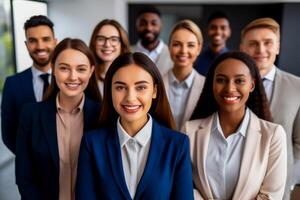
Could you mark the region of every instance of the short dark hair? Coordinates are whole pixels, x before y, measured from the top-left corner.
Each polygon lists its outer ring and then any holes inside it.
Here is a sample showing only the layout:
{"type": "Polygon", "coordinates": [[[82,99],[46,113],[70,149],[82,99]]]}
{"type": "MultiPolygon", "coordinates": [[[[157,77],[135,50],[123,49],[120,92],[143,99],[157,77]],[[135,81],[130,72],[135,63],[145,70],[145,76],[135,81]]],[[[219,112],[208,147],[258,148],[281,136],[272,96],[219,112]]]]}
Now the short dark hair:
{"type": "Polygon", "coordinates": [[[141,17],[139,16],[145,13],[154,13],[158,15],[160,18],[161,16],[161,12],[155,7],[151,5],[146,5],[148,6],[145,6],[141,9],[138,11],[136,18],[141,17]]]}
{"type": "Polygon", "coordinates": [[[112,80],[114,75],[120,68],[125,67],[131,64],[135,64],[140,67],[146,71],[152,76],[154,84],[157,88],[157,95],[155,99],[153,99],[151,107],[149,111],[150,115],[155,119],[161,124],[167,127],[175,130],[175,124],[164,86],[163,80],[157,67],[149,57],[143,53],[139,52],[133,53],[126,53],[122,54],[116,58],[110,66],[106,74],[104,82],[104,91],[102,109],[101,109],[99,122],[100,126],[104,126],[115,125],[118,115],[113,106],[112,95],[112,80]]]}
{"type": "Polygon", "coordinates": [[[27,31],[27,29],[38,26],[43,25],[48,26],[52,31],[54,33],[53,27],[54,25],[52,21],[46,16],[42,15],[36,15],[32,16],[27,20],[26,21],[24,24],[24,30],[27,31]]]}
{"type": "Polygon", "coordinates": [[[228,17],[224,12],[220,11],[216,11],[212,13],[209,17],[207,21],[207,25],[208,24],[213,20],[216,19],[223,18],[227,19],[229,22],[229,18],[228,17]]]}
{"type": "Polygon", "coordinates": [[[249,69],[251,77],[255,80],[255,87],[253,91],[249,95],[249,97],[245,105],[250,109],[260,118],[268,121],[272,121],[271,112],[269,108],[269,104],[264,88],[258,68],[254,60],[250,56],[245,53],[236,51],[231,51],[233,52],[228,52],[221,55],[217,58],[209,69],[202,92],[196,107],[192,115],[191,119],[205,118],[211,115],[215,112],[219,110],[219,106],[214,96],[213,91],[213,83],[215,74],[215,70],[219,64],[225,60],[230,59],[235,59],[240,61],[244,63],[249,69]]]}

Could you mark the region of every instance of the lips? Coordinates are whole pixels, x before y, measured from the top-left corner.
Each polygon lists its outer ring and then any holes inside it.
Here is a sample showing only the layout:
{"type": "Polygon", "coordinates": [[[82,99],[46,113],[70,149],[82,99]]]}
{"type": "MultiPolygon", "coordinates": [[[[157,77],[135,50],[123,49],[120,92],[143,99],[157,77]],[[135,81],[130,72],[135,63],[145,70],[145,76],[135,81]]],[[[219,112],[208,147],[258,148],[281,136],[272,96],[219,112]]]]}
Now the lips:
{"type": "Polygon", "coordinates": [[[79,88],[78,87],[80,86],[80,83],[65,83],[66,87],[71,90],[75,90],[79,88]]]}
{"type": "Polygon", "coordinates": [[[223,96],[223,101],[224,99],[225,103],[227,103],[231,104],[239,102],[239,101],[241,97],[237,96],[223,96]]]}
{"type": "Polygon", "coordinates": [[[122,105],[122,108],[128,113],[134,113],[138,111],[141,107],[141,105],[122,105]]]}

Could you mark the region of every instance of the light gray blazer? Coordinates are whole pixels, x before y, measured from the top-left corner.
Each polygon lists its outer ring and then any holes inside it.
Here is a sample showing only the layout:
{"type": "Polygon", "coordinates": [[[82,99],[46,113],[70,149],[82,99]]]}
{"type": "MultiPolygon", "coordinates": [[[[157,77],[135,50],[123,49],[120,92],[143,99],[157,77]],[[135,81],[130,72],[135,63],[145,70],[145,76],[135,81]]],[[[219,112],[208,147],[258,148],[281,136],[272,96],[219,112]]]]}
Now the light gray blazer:
{"type": "MultiPolygon", "coordinates": [[[[178,131],[182,131],[183,125],[184,127],[185,122],[189,120],[196,106],[199,99],[204,85],[205,79],[205,77],[201,75],[196,71],[194,69],[195,75],[191,89],[187,102],[185,111],[184,116],[181,123],[181,127],[177,127],[178,131]]],[[[164,75],[163,78],[164,83],[166,91],[168,97],[169,99],[169,85],[168,74],[172,72],[171,71],[170,69],[169,72],[164,75]]]]}
{"type": "MultiPolygon", "coordinates": [[[[250,114],[250,121],[247,129],[247,133],[244,150],[241,162],[241,167],[239,173],[239,177],[233,196],[232,200],[251,200],[256,199],[281,200],[283,195],[286,178],[286,172],[287,168],[286,161],[287,157],[286,152],[286,143],[285,132],[282,126],[260,119],[251,111],[250,114]]],[[[193,171],[194,195],[195,200],[204,200],[213,199],[212,190],[210,187],[205,167],[206,156],[210,156],[207,154],[213,119],[213,115],[212,115],[204,119],[200,119],[189,121],[185,124],[184,131],[189,137],[190,141],[190,149],[193,171]]]]}
{"type": "MultiPolygon", "coordinates": [[[[172,68],[173,66],[173,61],[171,60],[169,52],[168,47],[165,43],[162,51],[158,58],[158,59],[155,64],[156,64],[162,76],[168,72],[168,70],[172,68]]],[[[136,52],[137,46],[135,45],[134,44],[131,48],[132,52],[136,52]]]]}
{"type": "MultiPolygon", "coordinates": [[[[293,174],[293,167],[294,159],[300,160],[300,78],[296,76],[276,68],[276,72],[274,81],[273,90],[270,102],[270,108],[275,123],[281,124],[286,131],[287,147],[288,173],[286,189],[286,194],[289,195],[288,190],[292,184],[293,174]]],[[[290,199],[285,197],[284,199],[290,199]]]]}

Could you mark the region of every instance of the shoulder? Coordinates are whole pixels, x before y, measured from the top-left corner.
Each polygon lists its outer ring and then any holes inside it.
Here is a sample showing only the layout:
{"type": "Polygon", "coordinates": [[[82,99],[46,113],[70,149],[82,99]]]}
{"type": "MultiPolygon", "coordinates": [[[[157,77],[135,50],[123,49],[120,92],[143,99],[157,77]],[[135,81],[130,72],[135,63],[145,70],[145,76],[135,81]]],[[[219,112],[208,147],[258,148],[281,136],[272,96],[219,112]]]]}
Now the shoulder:
{"type": "Polygon", "coordinates": [[[180,144],[184,143],[188,142],[188,137],[184,134],[178,131],[174,130],[171,129],[159,124],[159,123],[154,120],[153,121],[153,129],[152,131],[154,132],[158,130],[162,133],[162,137],[167,143],[176,145],[182,145],[180,144]]]}
{"type": "Polygon", "coordinates": [[[202,84],[202,86],[205,82],[205,77],[195,70],[194,69],[195,75],[195,81],[196,81],[202,84]]]}
{"type": "Polygon", "coordinates": [[[251,116],[250,120],[253,120],[251,121],[255,123],[253,124],[258,124],[261,132],[261,135],[262,133],[264,137],[274,137],[274,135],[276,135],[281,138],[285,139],[285,131],[281,125],[271,122],[258,118],[255,114],[251,112],[251,116]]]}
{"type": "Polygon", "coordinates": [[[106,141],[108,137],[115,133],[113,133],[111,128],[106,127],[104,128],[99,128],[91,130],[84,132],[83,137],[82,139],[87,146],[104,146],[105,142],[106,141]]]}
{"type": "Polygon", "coordinates": [[[85,99],[84,106],[87,107],[94,109],[99,109],[100,107],[100,102],[98,102],[87,97],[85,97],[85,99]]]}
{"type": "MultiPolygon", "coordinates": [[[[288,72],[282,70],[277,68],[277,72],[276,70],[277,76],[275,76],[275,81],[276,81],[276,77],[281,79],[281,81],[283,81],[291,86],[293,86],[297,88],[299,88],[300,84],[300,77],[297,76],[288,72]]],[[[276,84],[276,82],[274,83],[276,84]]]]}

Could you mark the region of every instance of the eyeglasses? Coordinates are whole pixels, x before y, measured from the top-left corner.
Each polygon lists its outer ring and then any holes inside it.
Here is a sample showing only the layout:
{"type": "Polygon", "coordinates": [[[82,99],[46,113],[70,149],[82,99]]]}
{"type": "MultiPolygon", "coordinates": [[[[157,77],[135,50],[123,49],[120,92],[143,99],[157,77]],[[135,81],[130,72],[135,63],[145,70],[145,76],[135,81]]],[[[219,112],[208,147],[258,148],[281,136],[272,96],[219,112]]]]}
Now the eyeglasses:
{"type": "Polygon", "coordinates": [[[102,46],[103,45],[107,42],[105,41],[109,41],[109,43],[113,46],[115,46],[119,44],[120,42],[120,37],[116,36],[106,37],[101,35],[97,35],[99,36],[96,36],[96,42],[97,44],[102,46]]]}

